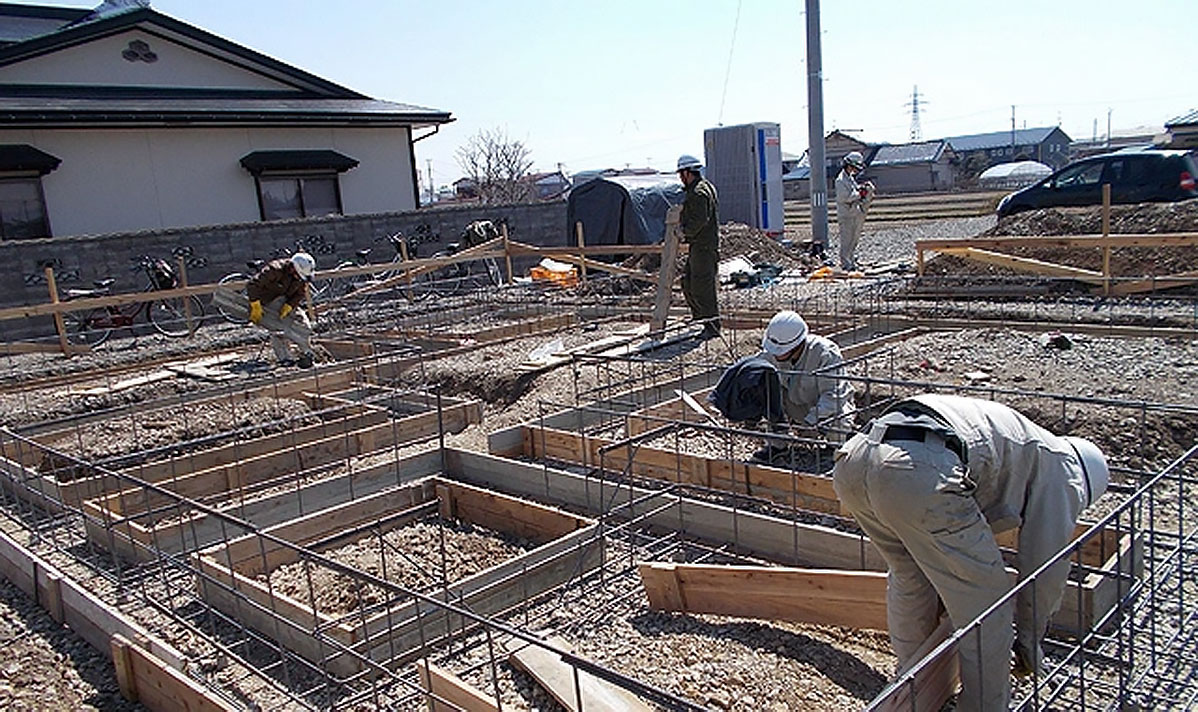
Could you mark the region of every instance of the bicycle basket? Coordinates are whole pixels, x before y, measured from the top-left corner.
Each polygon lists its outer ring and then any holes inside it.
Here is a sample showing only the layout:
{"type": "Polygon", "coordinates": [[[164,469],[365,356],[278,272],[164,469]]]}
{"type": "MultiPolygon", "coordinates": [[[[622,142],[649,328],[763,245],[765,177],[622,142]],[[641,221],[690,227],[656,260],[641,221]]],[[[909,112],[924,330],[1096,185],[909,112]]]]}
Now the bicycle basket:
{"type": "Polygon", "coordinates": [[[150,269],[152,279],[156,288],[164,290],[177,288],[179,284],[178,279],[173,269],[165,260],[159,259],[154,259],[150,269]]]}

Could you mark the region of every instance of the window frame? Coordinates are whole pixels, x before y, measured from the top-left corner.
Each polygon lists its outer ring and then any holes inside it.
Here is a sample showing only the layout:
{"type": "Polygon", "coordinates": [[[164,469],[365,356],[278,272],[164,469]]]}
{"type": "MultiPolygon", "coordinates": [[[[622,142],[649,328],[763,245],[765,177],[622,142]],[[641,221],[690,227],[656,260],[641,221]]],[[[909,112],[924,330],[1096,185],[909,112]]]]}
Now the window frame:
{"type": "Polygon", "coordinates": [[[31,237],[16,236],[10,237],[5,229],[3,216],[0,214],[0,242],[19,240],[35,239],[53,237],[51,218],[46,199],[42,176],[39,172],[17,171],[13,172],[0,172],[0,184],[15,183],[35,183],[37,195],[41,207],[43,234],[31,237]]]}
{"type": "Polygon", "coordinates": [[[262,185],[262,180],[273,181],[290,180],[300,182],[298,193],[300,205],[300,219],[324,216],[317,216],[309,215],[304,204],[304,194],[302,181],[312,179],[332,179],[337,210],[336,215],[344,215],[344,207],[340,185],[340,173],[335,170],[294,171],[264,171],[254,175],[255,187],[261,221],[292,219],[297,218],[270,218],[266,216],[262,185]]]}

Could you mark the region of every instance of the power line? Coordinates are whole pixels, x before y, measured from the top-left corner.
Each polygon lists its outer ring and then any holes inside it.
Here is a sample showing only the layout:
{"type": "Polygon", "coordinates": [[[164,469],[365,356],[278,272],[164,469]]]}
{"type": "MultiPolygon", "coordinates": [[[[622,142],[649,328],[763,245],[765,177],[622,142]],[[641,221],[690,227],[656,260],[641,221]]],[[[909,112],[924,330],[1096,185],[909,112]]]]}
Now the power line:
{"type": "Polygon", "coordinates": [[[725,105],[727,91],[738,29],[742,3],[742,0],[738,0],[737,8],[730,45],[722,94],[720,108],[717,121],[717,126],[722,126],[722,118],[725,105]]]}

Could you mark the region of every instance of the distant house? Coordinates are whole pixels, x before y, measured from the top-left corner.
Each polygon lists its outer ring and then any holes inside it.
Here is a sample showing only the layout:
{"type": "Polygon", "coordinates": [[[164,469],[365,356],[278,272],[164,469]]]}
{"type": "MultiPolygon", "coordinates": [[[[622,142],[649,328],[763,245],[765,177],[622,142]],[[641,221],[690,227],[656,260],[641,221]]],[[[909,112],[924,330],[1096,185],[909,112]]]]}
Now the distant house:
{"type": "Polygon", "coordinates": [[[448,112],[373,99],[129,0],[108,0],[94,10],[0,3],[0,235],[3,239],[143,230],[340,214],[350,215],[414,210],[419,202],[414,145],[417,131],[453,121],[448,112]]]}
{"type": "Polygon", "coordinates": [[[571,181],[560,171],[533,173],[521,179],[521,182],[530,184],[532,188],[532,196],[533,200],[545,201],[559,199],[571,188],[571,181]]]}
{"type": "Polygon", "coordinates": [[[1169,148],[1186,149],[1193,149],[1198,148],[1198,109],[1165,122],[1165,126],[1169,148]]]}
{"type": "Polygon", "coordinates": [[[1069,150],[1071,139],[1058,127],[1045,127],[959,136],[944,139],[956,154],[963,173],[968,178],[975,177],[991,165],[1020,160],[1034,160],[1058,169],[1070,161],[1069,150]]]}
{"type": "Polygon", "coordinates": [[[453,182],[453,187],[456,198],[460,200],[465,200],[476,199],[479,197],[477,184],[472,178],[464,177],[453,182]]]}
{"type": "Polygon", "coordinates": [[[877,146],[867,166],[865,177],[873,181],[881,194],[949,190],[954,186],[956,154],[944,139],[914,143],[877,146]]]}
{"type": "MultiPolygon", "coordinates": [[[[841,169],[844,156],[853,151],[861,153],[865,161],[869,164],[877,147],[855,138],[835,129],[825,137],[825,171],[829,190],[833,186],[836,177],[841,169]]],[[[784,200],[804,200],[810,197],[810,164],[808,150],[791,169],[784,172],[783,179],[784,200]]]]}
{"type": "Polygon", "coordinates": [[[1165,131],[1163,127],[1142,126],[1129,129],[1117,130],[1112,130],[1110,136],[1104,136],[1088,140],[1075,140],[1070,147],[1070,158],[1074,160],[1128,148],[1141,147],[1150,147],[1165,140],[1165,131]]]}

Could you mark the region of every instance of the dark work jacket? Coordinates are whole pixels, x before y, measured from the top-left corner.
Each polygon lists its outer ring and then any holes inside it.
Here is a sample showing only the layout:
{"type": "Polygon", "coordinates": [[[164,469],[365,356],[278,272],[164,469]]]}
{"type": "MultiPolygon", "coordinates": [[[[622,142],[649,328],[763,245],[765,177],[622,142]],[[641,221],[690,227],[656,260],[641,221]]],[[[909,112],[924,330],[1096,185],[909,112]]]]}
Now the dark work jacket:
{"type": "Polygon", "coordinates": [[[771,422],[779,422],[785,418],[780,377],[777,369],[772,362],[760,355],[744,357],[725,370],[712,393],[706,399],[730,421],[739,422],[754,422],[763,418],[771,422]]]}
{"type": "Polygon", "coordinates": [[[280,258],[271,261],[265,265],[261,269],[247,284],[247,294],[249,301],[271,302],[281,296],[285,298],[285,302],[293,307],[297,307],[303,301],[305,293],[304,282],[294,270],[289,259],[280,258]]]}
{"type": "Polygon", "coordinates": [[[718,250],[718,197],[714,186],[703,177],[686,188],[680,219],[680,224],[684,241],[690,245],[691,250],[708,250],[714,252],[718,250]]]}

